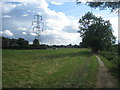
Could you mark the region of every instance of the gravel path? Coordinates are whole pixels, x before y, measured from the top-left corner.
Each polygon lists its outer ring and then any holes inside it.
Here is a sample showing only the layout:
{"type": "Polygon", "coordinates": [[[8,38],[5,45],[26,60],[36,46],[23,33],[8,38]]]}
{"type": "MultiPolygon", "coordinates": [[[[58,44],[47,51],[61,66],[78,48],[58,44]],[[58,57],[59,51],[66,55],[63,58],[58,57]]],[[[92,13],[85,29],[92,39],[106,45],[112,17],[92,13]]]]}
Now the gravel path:
{"type": "Polygon", "coordinates": [[[99,57],[95,55],[99,63],[99,70],[97,78],[96,88],[116,88],[117,86],[117,81],[115,81],[115,80],[108,71],[108,70],[105,66],[104,64],[99,57]]]}

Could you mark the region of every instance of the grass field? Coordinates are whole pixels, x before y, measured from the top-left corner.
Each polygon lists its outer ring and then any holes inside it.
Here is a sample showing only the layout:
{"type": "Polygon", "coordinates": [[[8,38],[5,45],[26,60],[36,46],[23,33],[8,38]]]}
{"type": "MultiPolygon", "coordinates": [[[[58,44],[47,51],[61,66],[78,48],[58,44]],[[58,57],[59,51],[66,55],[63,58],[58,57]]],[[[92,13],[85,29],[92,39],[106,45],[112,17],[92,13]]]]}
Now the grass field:
{"type": "Polygon", "coordinates": [[[2,62],[3,68],[3,78],[2,76],[3,82],[3,88],[78,88],[76,87],[82,88],[86,88],[95,87],[98,70],[98,64],[97,60],[93,54],[91,53],[86,49],[76,49],[72,48],[70,49],[60,49],[52,50],[54,49],[38,50],[3,50],[3,58],[2,62]]]}

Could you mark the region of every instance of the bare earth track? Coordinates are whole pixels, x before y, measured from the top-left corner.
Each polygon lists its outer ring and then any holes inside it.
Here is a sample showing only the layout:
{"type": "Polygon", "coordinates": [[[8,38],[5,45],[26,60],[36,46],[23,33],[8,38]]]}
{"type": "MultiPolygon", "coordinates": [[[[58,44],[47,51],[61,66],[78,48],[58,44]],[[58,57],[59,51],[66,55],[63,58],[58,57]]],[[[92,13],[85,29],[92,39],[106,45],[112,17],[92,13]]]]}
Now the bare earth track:
{"type": "Polygon", "coordinates": [[[117,88],[117,81],[115,81],[115,80],[108,71],[108,70],[105,66],[104,64],[99,57],[95,55],[99,63],[99,70],[97,78],[96,88],[117,88]]]}

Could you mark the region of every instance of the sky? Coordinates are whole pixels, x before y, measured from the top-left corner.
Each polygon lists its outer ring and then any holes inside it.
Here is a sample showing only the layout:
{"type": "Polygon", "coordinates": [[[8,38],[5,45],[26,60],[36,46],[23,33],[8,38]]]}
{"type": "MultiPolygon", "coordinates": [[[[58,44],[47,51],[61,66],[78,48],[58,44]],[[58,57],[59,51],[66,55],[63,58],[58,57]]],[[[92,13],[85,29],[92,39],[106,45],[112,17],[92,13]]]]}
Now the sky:
{"type": "MultiPolygon", "coordinates": [[[[2,2],[3,12],[0,11],[0,13],[2,13],[2,29],[0,32],[0,36],[2,36],[10,38],[15,38],[17,39],[21,37],[22,38],[29,41],[31,44],[35,38],[36,34],[34,30],[33,32],[33,28],[32,21],[35,21],[34,16],[35,15],[41,15],[43,18],[44,27],[40,34],[40,40],[42,44],[54,45],[64,45],[73,44],[71,45],[77,44],[77,45],[83,40],[80,38],[80,34],[78,32],[79,28],[79,24],[78,22],[81,17],[86,13],[89,11],[93,13],[95,15],[99,17],[101,16],[104,20],[110,20],[112,27],[114,31],[113,33],[117,38],[118,36],[118,15],[113,12],[112,14],[109,9],[107,10],[105,10],[93,9],[83,3],[81,4],[76,4],[74,0],[70,1],[61,0],[32,0],[32,2],[28,2],[28,0],[19,0],[19,2],[18,1],[17,2],[13,0],[5,0],[3,4],[2,2]]],[[[85,0],[81,0],[83,1],[85,0]]]]}

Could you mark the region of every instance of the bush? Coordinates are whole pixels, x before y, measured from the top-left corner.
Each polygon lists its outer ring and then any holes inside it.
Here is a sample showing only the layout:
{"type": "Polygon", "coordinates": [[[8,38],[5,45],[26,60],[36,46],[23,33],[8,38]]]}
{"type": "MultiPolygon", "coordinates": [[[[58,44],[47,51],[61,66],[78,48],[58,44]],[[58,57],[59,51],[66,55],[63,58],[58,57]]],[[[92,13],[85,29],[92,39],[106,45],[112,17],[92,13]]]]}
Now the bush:
{"type": "MultiPolygon", "coordinates": [[[[120,51],[118,50],[120,47],[120,46],[116,45],[112,46],[109,50],[110,51],[100,51],[99,54],[104,57],[108,60],[109,60],[109,63],[114,64],[109,68],[108,68],[111,74],[115,76],[117,79],[118,77],[118,81],[120,78],[120,72],[118,71],[120,66],[120,56],[118,52],[120,51]]],[[[119,82],[120,82],[120,81],[119,81],[119,82]]]]}
{"type": "Polygon", "coordinates": [[[110,52],[106,51],[102,51],[98,53],[103,56],[110,61],[114,59],[115,57],[117,57],[110,52]]]}

